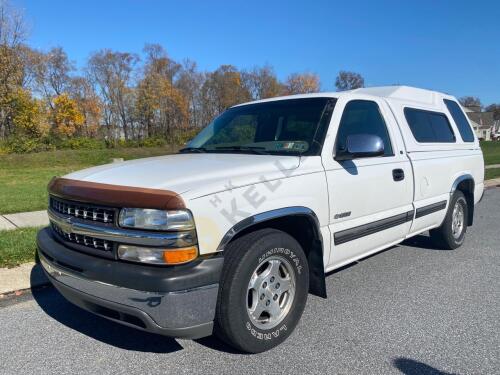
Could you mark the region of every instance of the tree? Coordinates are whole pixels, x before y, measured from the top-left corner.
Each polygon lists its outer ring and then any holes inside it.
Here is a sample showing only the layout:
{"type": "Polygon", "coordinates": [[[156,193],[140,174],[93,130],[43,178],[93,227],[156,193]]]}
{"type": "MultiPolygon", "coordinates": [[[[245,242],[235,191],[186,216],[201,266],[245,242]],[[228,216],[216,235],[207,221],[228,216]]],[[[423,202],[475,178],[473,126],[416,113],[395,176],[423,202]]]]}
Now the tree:
{"type": "Polygon", "coordinates": [[[182,95],[181,91],[174,87],[167,77],[150,73],[143,78],[140,82],[137,89],[137,99],[135,105],[135,109],[136,117],[140,125],[140,134],[151,137],[154,136],[167,136],[172,134],[173,129],[186,127],[188,119],[188,104],[186,98],[182,95]]]}
{"type": "Polygon", "coordinates": [[[26,32],[24,20],[21,14],[11,7],[7,1],[0,0],[0,137],[4,137],[8,135],[11,123],[8,117],[10,109],[7,105],[10,100],[16,95],[22,81],[23,73],[23,65],[20,52],[24,40],[26,36],[26,32]]]}
{"type": "Polygon", "coordinates": [[[39,138],[48,133],[48,125],[46,121],[45,113],[43,104],[38,100],[32,98],[29,92],[21,88],[19,88],[10,92],[4,106],[4,110],[6,110],[10,129],[12,134],[27,136],[33,138],[39,138]]]}
{"type": "Polygon", "coordinates": [[[64,93],[54,98],[53,105],[50,116],[53,131],[58,137],[67,138],[74,136],[80,131],[84,123],[85,119],[82,113],[78,109],[77,103],[65,93],[64,93]]]}
{"type": "Polygon", "coordinates": [[[244,85],[242,81],[241,74],[233,65],[223,65],[213,72],[208,74],[206,80],[203,85],[201,94],[202,98],[203,114],[204,123],[208,123],[213,118],[231,106],[247,101],[251,99],[250,93],[244,85]]]}
{"type": "Polygon", "coordinates": [[[134,54],[126,52],[116,52],[105,49],[91,55],[86,68],[90,81],[98,88],[103,104],[103,121],[108,129],[108,135],[113,138],[119,137],[123,134],[124,138],[128,139],[132,138],[133,126],[133,120],[132,116],[134,105],[134,90],[132,86],[132,76],[134,68],[138,61],[138,57],[134,54]]]}
{"type": "Polygon", "coordinates": [[[500,120],[500,104],[492,104],[488,106],[485,109],[486,112],[493,112],[493,116],[494,120],[500,120]]]}
{"type": "Polygon", "coordinates": [[[70,74],[74,69],[74,65],[70,61],[65,51],[60,47],[55,47],[45,54],[43,53],[39,53],[38,61],[34,69],[34,74],[36,89],[39,93],[45,97],[50,106],[52,106],[52,97],[59,96],[69,89],[71,83],[70,74]]]}
{"type": "Polygon", "coordinates": [[[157,44],[146,44],[142,51],[146,54],[146,67],[145,65],[146,74],[157,74],[167,79],[173,84],[174,78],[181,69],[181,65],[176,62],[169,57],[165,49],[161,45],[157,44]]]}
{"type": "Polygon", "coordinates": [[[174,86],[179,89],[188,102],[189,114],[189,123],[190,127],[200,127],[207,124],[202,124],[202,106],[201,89],[205,81],[205,75],[197,70],[197,64],[187,58],[183,63],[174,86]]]}
{"type": "Polygon", "coordinates": [[[273,68],[268,65],[261,67],[256,67],[249,71],[241,73],[244,85],[251,95],[254,100],[269,98],[279,96],[283,90],[282,86],[279,82],[273,68]]]}
{"type": "Polygon", "coordinates": [[[284,84],[283,90],[285,95],[299,94],[312,93],[320,91],[320,82],[319,78],[316,74],[310,73],[304,73],[300,74],[298,73],[294,73],[289,76],[284,84]]]}
{"type": "Polygon", "coordinates": [[[358,73],[347,71],[340,71],[336,79],[335,84],[337,91],[343,91],[355,89],[364,87],[364,78],[358,73]]]}
{"type": "Polygon", "coordinates": [[[481,108],[482,106],[480,99],[476,97],[470,96],[464,96],[459,99],[459,103],[460,102],[462,106],[467,107],[477,107],[481,108]]]}
{"type": "Polygon", "coordinates": [[[187,126],[188,118],[188,102],[181,91],[175,87],[173,81],[181,68],[181,66],[169,58],[165,50],[160,45],[146,45],[144,51],[147,56],[146,64],[144,68],[144,75],[137,87],[135,109],[136,117],[139,123],[139,134],[147,136],[168,136],[172,134],[173,129],[183,128],[187,126]]]}
{"type": "Polygon", "coordinates": [[[98,133],[102,111],[102,103],[93,86],[86,77],[72,77],[68,90],[70,97],[76,102],[78,110],[84,117],[83,130],[84,135],[89,136],[96,136],[98,133]]]}

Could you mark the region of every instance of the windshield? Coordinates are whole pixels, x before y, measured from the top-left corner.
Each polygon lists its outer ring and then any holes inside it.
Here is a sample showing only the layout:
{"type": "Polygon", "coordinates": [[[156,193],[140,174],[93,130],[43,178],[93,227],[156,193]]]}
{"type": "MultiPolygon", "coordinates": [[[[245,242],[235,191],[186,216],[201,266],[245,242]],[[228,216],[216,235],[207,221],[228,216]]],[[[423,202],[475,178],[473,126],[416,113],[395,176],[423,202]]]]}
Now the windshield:
{"type": "Polygon", "coordinates": [[[224,112],[197,135],[181,152],[212,152],[255,153],[290,155],[319,155],[335,101],[333,98],[304,98],[302,99],[292,99],[251,104],[232,108],[224,112]]]}

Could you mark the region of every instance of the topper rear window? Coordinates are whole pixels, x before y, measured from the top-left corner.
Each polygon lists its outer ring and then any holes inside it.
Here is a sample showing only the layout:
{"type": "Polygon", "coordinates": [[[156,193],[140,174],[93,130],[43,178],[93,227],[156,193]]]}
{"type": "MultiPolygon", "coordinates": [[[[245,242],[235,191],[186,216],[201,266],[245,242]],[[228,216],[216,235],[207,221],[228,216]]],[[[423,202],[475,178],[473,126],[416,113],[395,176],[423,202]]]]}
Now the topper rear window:
{"type": "Polygon", "coordinates": [[[404,109],[405,117],[416,141],[420,143],[454,143],[456,139],[448,119],[444,113],[422,110],[408,107],[404,109]]]}

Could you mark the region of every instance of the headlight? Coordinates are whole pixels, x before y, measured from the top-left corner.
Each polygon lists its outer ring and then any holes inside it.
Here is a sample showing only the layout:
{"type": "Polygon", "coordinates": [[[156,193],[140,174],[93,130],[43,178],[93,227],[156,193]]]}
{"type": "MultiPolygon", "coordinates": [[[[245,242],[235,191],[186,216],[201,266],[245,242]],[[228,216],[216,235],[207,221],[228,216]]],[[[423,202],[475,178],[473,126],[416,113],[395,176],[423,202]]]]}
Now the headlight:
{"type": "Polygon", "coordinates": [[[193,246],[185,248],[165,249],[157,248],[152,248],[127,245],[120,245],[118,249],[118,257],[121,259],[134,262],[153,264],[170,265],[186,263],[195,259],[198,254],[198,250],[196,246],[193,246]]]}
{"type": "Polygon", "coordinates": [[[190,230],[194,229],[194,224],[191,213],[186,210],[170,210],[168,211],[152,209],[130,208],[125,208],[120,211],[119,220],[119,225],[123,227],[141,229],[168,231],[177,230],[190,230]]]}

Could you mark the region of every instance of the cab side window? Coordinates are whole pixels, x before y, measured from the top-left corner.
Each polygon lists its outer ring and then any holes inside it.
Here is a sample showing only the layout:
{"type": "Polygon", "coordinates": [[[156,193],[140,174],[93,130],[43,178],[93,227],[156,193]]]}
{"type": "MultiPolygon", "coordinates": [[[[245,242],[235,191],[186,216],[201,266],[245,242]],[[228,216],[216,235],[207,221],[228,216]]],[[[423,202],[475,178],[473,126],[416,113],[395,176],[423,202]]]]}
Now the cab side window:
{"type": "Polygon", "coordinates": [[[346,147],[347,136],[357,134],[366,134],[379,136],[382,140],[384,144],[384,156],[392,156],[394,155],[389,135],[386,124],[376,102],[364,100],[354,100],[347,103],[344,110],[340,123],[336,143],[336,150],[344,150],[346,147]]]}

